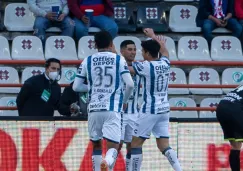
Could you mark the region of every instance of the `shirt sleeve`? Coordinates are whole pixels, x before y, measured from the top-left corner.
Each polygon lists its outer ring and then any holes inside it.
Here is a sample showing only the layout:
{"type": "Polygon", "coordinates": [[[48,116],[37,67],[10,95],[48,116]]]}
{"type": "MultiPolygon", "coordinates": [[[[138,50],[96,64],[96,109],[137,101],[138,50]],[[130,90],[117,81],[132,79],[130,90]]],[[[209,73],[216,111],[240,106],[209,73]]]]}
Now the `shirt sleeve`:
{"type": "Polygon", "coordinates": [[[87,72],[86,68],[87,64],[87,59],[86,57],[80,65],[77,71],[76,77],[86,79],[87,77],[87,72]]]}
{"type": "Polygon", "coordinates": [[[121,56],[120,61],[120,75],[127,73],[131,73],[130,72],[128,68],[127,64],[124,58],[124,57],[121,56]]]}
{"type": "Polygon", "coordinates": [[[167,58],[169,57],[163,56],[160,58],[163,62],[164,60],[168,65],[169,67],[170,65],[170,60],[167,58]]]}
{"type": "Polygon", "coordinates": [[[142,62],[133,62],[133,68],[136,74],[140,76],[145,76],[146,74],[146,68],[148,64],[148,62],[146,61],[142,62]]]}

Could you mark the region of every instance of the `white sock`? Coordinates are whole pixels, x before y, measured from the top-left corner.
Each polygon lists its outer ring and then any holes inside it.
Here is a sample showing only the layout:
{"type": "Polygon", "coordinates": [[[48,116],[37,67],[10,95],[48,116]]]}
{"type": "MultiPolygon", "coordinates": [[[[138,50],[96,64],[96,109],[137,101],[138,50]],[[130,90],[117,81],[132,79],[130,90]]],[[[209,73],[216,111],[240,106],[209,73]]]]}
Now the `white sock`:
{"type": "Polygon", "coordinates": [[[100,166],[102,159],[102,151],[100,150],[94,150],[92,155],[92,159],[93,171],[100,171],[100,166]]]}
{"type": "Polygon", "coordinates": [[[130,170],[135,171],[140,171],[141,165],[143,159],[142,152],[142,148],[132,148],[131,151],[131,157],[132,169],[130,170]]]}
{"type": "Polygon", "coordinates": [[[176,152],[171,148],[169,147],[163,151],[163,153],[167,158],[171,165],[175,171],[182,171],[179,161],[177,157],[177,156],[176,152]]]}
{"type": "Polygon", "coordinates": [[[106,154],[105,159],[110,169],[112,169],[114,167],[118,153],[116,149],[114,148],[112,148],[108,150],[106,154]]]}
{"type": "Polygon", "coordinates": [[[126,171],[132,171],[132,166],[131,157],[131,153],[128,153],[126,156],[126,171]]]}

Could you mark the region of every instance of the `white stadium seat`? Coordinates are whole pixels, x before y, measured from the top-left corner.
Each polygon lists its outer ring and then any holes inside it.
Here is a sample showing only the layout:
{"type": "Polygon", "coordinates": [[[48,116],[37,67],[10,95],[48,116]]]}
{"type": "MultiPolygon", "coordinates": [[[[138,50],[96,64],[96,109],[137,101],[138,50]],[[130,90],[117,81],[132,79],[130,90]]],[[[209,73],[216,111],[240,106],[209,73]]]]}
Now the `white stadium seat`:
{"type": "Polygon", "coordinates": [[[36,75],[40,75],[40,74],[44,73],[45,69],[44,67],[27,67],[22,71],[22,75],[21,82],[23,85],[25,81],[29,78],[36,75]]]}
{"type": "MultiPolygon", "coordinates": [[[[192,69],[189,74],[189,84],[198,84],[205,85],[209,84],[220,85],[219,75],[218,75],[217,71],[211,68],[194,68],[196,69],[192,69]]],[[[207,88],[209,89],[203,88],[189,88],[189,91],[193,94],[222,94],[222,92],[221,88],[207,88]]]]}
{"type": "Polygon", "coordinates": [[[212,31],[214,33],[231,33],[231,31],[225,28],[217,28],[212,31]]]}
{"type": "Polygon", "coordinates": [[[178,43],[178,56],[179,60],[185,60],[202,61],[211,61],[212,59],[210,58],[208,44],[205,38],[198,36],[185,36],[181,38],[178,43]]]}
{"type": "Polygon", "coordinates": [[[170,9],[169,24],[169,28],[174,32],[201,32],[201,28],[196,26],[196,24],[195,20],[198,10],[195,6],[189,5],[175,5],[170,9]]]}
{"type": "MultiPolygon", "coordinates": [[[[219,98],[206,98],[202,100],[200,104],[200,107],[217,107],[217,106],[219,103],[221,99],[219,98]]],[[[199,116],[199,118],[216,118],[216,112],[214,111],[200,111],[199,116]]]]}
{"type": "MultiPolygon", "coordinates": [[[[19,78],[18,73],[16,69],[12,67],[0,67],[0,84],[19,84],[19,78]]],[[[20,90],[20,88],[14,87],[1,87],[0,89],[0,93],[18,93],[20,90]]]]}
{"type": "Polygon", "coordinates": [[[211,58],[216,61],[243,61],[242,50],[241,44],[239,39],[235,37],[231,36],[217,36],[212,40],[211,49],[211,58]]]}
{"type": "MultiPolygon", "coordinates": [[[[57,27],[50,27],[50,28],[45,31],[47,32],[61,32],[61,29],[57,27]]],[[[89,33],[93,33],[101,31],[98,27],[89,27],[89,33]]]]}
{"type": "Polygon", "coordinates": [[[178,58],[176,52],[175,43],[173,39],[169,37],[165,36],[166,44],[166,48],[168,49],[169,53],[169,59],[172,61],[178,61],[178,58]]]}
{"type": "MultiPolygon", "coordinates": [[[[190,98],[176,97],[178,98],[171,98],[169,99],[169,103],[171,107],[196,107],[196,104],[194,100],[190,98]]],[[[183,118],[198,118],[198,114],[197,111],[171,111],[170,113],[170,117],[183,118]]]]}
{"type": "Polygon", "coordinates": [[[17,60],[44,60],[43,48],[42,45],[41,41],[38,37],[34,36],[18,36],[13,39],[12,48],[12,59],[17,60]]]}
{"type": "MultiPolygon", "coordinates": [[[[222,85],[242,85],[243,83],[243,68],[228,68],[224,70],[222,74],[222,85]]],[[[232,90],[234,89],[226,88],[224,88],[222,89],[225,94],[226,92],[226,94],[232,90]]]]}
{"type": "MultiPolygon", "coordinates": [[[[18,106],[16,104],[16,97],[2,97],[0,100],[0,106],[3,107],[14,107],[18,106]]],[[[0,110],[0,116],[18,116],[18,111],[16,110],[0,110]]]]}
{"type": "Polygon", "coordinates": [[[131,36],[116,36],[118,37],[114,38],[113,42],[115,46],[117,52],[120,56],[120,44],[125,40],[130,40],[134,41],[134,42],[136,46],[137,52],[136,50],[136,55],[135,60],[143,60],[142,53],[142,51],[140,50],[142,50],[140,38],[139,40],[137,37],[131,36]]]}
{"type": "MultiPolygon", "coordinates": [[[[187,84],[186,80],[186,76],[184,71],[182,69],[178,68],[171,68],[170,71],[170,75],[169,84],[187,84]]],[[[189,94],[189,89],[187,88],[170,88],[168,89],[169,93],[170,94],[189,94]]]]}
{"type": "Polygon", "coordinates": [[[8,40],[4,37],[2,36],[0,36],[0,43],[1,41],[0,50],[0,59],[3,60],[11,60],[9,46],[8,40]]]}
{"type": "Polygon", "coordinates": [[[32,31],[35,19],[35,18],[32,12],[29,11],[29,6],[25,3],[11,3],[6,6],[5,11],[4,20],[4,24],[7,30],[10,31],[32,31]]]}
{"type": "Polygon", "coordinates": [[[98,52],[98,51],[95,47],[94,36],[86,36],[82,37],[79,41],[78,46],[78,57],[79,59],[83,59],[98,52]]]}
{"type": "Polygon", "coordinates": [[[76,60],[78,59],[77,56],[76,48],[74,40],[70,37],[66,36],[51,36],[46,40],[45,49],[45,58],[47,59],[52,58],[56,58],[60,60],[76,60]]]}

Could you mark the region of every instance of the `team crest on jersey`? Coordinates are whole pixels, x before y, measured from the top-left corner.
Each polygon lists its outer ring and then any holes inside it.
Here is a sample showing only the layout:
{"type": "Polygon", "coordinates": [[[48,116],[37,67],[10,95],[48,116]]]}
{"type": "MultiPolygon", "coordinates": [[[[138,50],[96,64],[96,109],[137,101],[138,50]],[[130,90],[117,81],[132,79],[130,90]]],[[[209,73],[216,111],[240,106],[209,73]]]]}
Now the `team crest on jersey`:
{"type": "Polygon", "coordinates": [[[67,70],[65,73],[65,78],[69,81],[73,81],[76,75],[74,71],[72,70],[67,70]]]}
{"type": "Polygon", "coordinates": [[[101,101],[104,97],[103,93],[102,95],[101,93],[98,97],[98,100],[101,101]]]}
{"type": "Polygon", "coordinates": [[[232,77],[234,81],[238,83],[242,81],[243,79],[243,74],[240,72],[236,72],[234,73],[233,73],[232,77]]]}

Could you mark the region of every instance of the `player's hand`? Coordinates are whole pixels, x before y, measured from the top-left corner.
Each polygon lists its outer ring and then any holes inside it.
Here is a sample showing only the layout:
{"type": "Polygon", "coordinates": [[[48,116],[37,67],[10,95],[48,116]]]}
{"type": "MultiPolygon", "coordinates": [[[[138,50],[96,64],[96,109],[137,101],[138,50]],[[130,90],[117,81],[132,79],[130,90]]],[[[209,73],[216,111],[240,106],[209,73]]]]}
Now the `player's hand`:
{"type": "Polygon", "coordinates": [[[167,39],[162,35],[157,35],[157,41],[160,45],[161,48],[165,48],[166,47],[166,43],[167,39]]]}
{"type": "Polygon", "coordinates": [[[152,38],[156,35],[155,34],[152,28],[145,28],[143,31],[146,36],[152,38]]]}
{"type": "Polygon", "coordinates": [[[61,21],[59,22],[63,21],[66,15],[65,14],[61,14],[58,18],[57,21],[61,21]]]}
{"type": "Polygon", "coordinates": [[[123,105],[123,111],[125,111],[126,110],[128,105],[125,103],[123,105]]]}
{"type": "Polygon", "coordinates": [[[85,24],[88,24],[89,22],[89,18],[88,17],[84,15],[81,19],[85,24]]]}
{"type": "Polygon", "coordinates": [[[56,20],[56,19],[58,15],[58,14],[54,12],[50,12],[48,13],[47,13],[45,17],[50,20],[52,20],[50,21],[56,20]]]}

